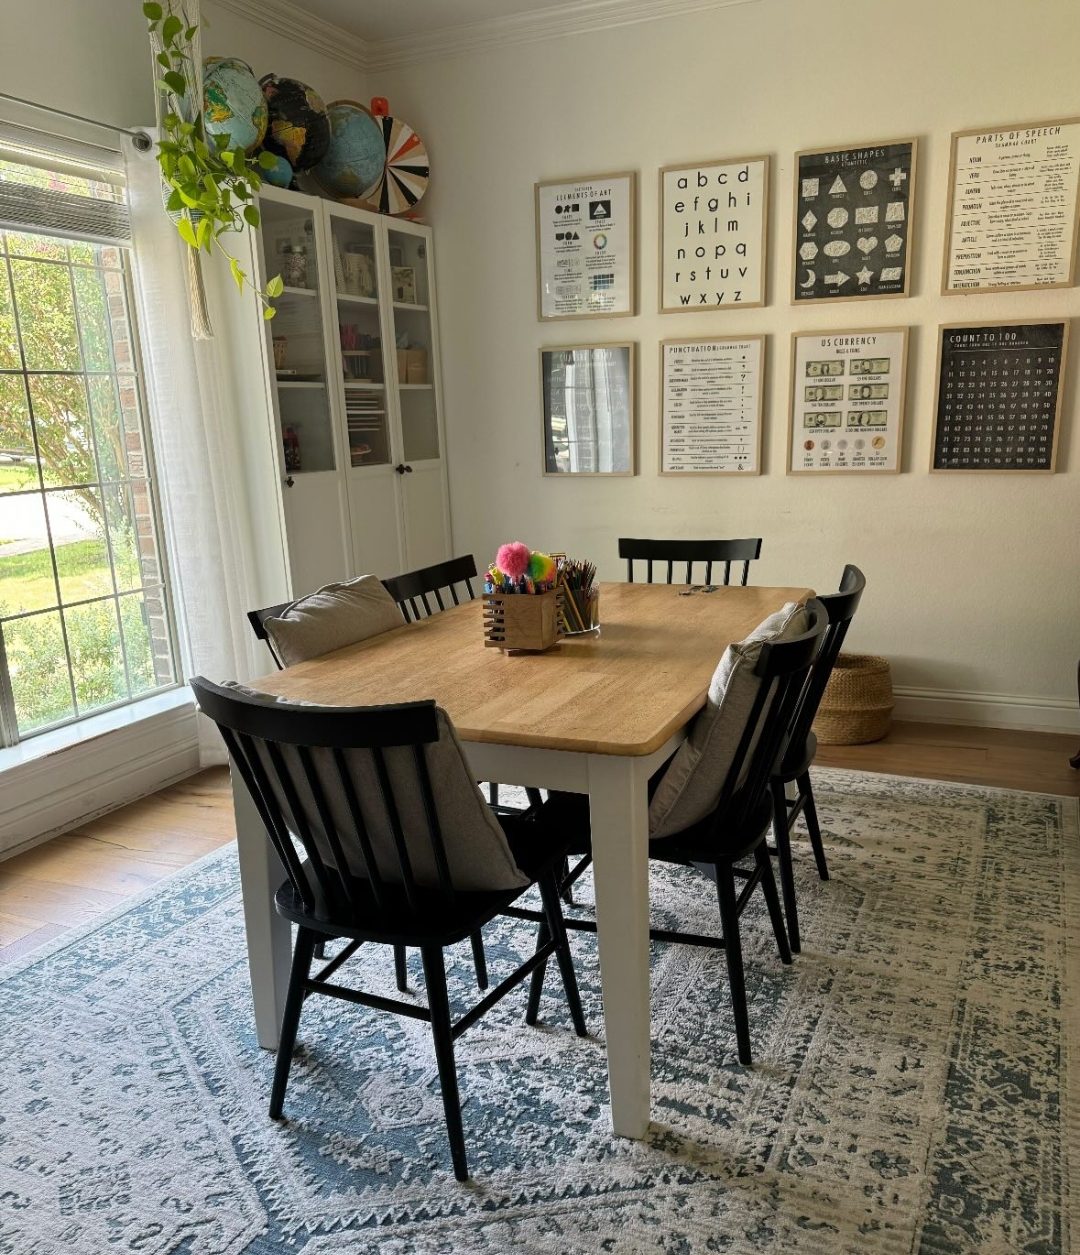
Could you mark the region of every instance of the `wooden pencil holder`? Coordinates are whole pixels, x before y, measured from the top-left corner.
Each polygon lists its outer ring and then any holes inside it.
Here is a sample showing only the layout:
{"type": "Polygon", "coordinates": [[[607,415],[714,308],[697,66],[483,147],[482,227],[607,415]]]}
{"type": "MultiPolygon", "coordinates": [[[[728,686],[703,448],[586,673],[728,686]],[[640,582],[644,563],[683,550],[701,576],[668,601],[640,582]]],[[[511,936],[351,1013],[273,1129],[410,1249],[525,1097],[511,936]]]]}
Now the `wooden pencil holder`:
{"type": "Polygon", "coordinates": [[[538,594],[516,593],[484,593],[484,646],[500,649],[509,653],[539,653],[553,648],[558,642],[561,634],[563,588],[558,588],[538,594]]]}

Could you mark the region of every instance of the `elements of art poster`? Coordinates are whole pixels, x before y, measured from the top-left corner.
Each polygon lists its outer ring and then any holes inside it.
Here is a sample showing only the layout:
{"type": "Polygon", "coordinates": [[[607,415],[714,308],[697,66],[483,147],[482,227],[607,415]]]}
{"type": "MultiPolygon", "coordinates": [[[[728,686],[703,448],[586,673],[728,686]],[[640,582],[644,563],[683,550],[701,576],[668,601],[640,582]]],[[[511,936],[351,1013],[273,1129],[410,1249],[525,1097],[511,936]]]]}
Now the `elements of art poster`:
{"type": "Polygon", "coordinates": [[[626,316],[636,313],[635,278],[635,230],[636,174],[623,173],[568,181],[538,183],[535,187],[538,285],[538,316],[540,320],[626,316]]]}
{"type": "Polygon", "coordinates": [[[912,220],[917,142],[911,140],[798,153],[795,179],[793,303],[864,298],[908,296],[912,243],[912,220]]]}
{"type": "Polygon", "coordinates": [[[661,312],[689,312],[764,305],[765,301],[767,212],[769,165],[767,156],[662,168],[660,175],[661,271],[660,276],[661,312]]]}
{"type": "Polygon", "coordinates": [[[908,332],[907,327],[793,335],[789,472],[887,473],[900,471],[908,332]]]}
{"type": "Polygon", "coordinates": [[[664,342],[661,346],[661,474],[718,474],[725,473],[760,474],[760,462],[764,336],[664,342]]]}
{"type": "Polygon", "coordinates": [[[1080,209],[1080,118],[1023,127],[953,133],[950,175],[950,199],[942,289],[946,295],[966,292],[1070,286],[1074,280],[1078,217],[1080,209]]]}
{"type": "Polygon", "coordinates": [[[1068,323],[1060,320],[993,324],[981,323],[941,327],[932,466],[934,471],[1054,471],[1061,413],[1061,394],[1068,335],[1068,323]]]}

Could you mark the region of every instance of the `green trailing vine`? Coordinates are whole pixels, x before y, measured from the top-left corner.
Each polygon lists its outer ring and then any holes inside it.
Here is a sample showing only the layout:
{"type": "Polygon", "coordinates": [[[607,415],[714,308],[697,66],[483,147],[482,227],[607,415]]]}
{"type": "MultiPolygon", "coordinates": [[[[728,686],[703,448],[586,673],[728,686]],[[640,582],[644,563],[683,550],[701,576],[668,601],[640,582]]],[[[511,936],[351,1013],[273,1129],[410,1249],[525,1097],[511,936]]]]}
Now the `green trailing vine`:
{"type": "Polygon", "coordinates": [[[260,290],[221,242],[222,234],[260,227],[260,214],[255,200],[262,182],[260,170],[274,167],[274,158],[265,152],[250,158],[242,148],[230,147],[226,134],[208,135],[204,126],[195,39],[199,26],[187,22],[182,8],[172,0],[149,0],[141,6],[155,52],[157,76],[154,84],[162,99],[161,126],[164,136],[157,144],[156,156],[168,194],[166,209],[174,216],[179,236],[192,251],[212,254],[216,247],[228,260],[231,274],[240,292],[249,285],[262,303],[264,319],[275,316],[273,301],[283,292],[283,280],[276,275],[260,290]]]}

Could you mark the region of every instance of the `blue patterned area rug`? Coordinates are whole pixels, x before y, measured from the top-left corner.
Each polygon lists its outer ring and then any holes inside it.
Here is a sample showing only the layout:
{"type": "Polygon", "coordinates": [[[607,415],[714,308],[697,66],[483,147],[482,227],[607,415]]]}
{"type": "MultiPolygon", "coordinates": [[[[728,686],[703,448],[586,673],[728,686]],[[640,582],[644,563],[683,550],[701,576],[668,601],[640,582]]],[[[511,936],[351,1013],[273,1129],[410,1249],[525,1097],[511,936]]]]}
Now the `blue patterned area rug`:
{"type": "MultiPolygon", "coordinates": [[[[450,1171],[434,1062],[425,1025],[318,998],[307,1005],[283,1125],[266,1118],[273,1059],[253,1041],[235,855],[231,847],[187,870],[136,905],[4,973],[0,1003],[0,1251],[5,1255],[377,1255],[804,1253],[811,1255],[940,1255],[945,1252],[1065,1254],[1080,1241],[1073,1166],[1080,1147],[1072,1056],[1080,1037],[1076,1011],[1080,868],[1075,800],[823,770],[815,778],[833,880],[819,883],[806,841],[796,843],[805,950],[789,970],[780,966],[760,907],[743,918],[756,1067],[737,1063],[722,953],[657,945],[653,957],[653,1117],[647,1142],[616,1141],[609,1133],[603,1043],[574,1038],[553,988],[539,1030],[523,1025],[524,990],[511,995],[457,1044],[473,1182],[459,1186],[450,1171]]],[[[705,929],[716,925],[711,885],[689,872],[656,868],[652,878],[655,919],[705,929]]],[[[507,921],[485,931],[493,975],[531,947],[531,927],[507,921]]],[[[574,939],[590,1026],[602,1028],[594,938],[574,939]]],[[[360,954],[366,985],[393,993],[390,954],[360,954]]],[[[472,994],[472,966],[465,946],[452,962],[459,998],[472,994]]]]}

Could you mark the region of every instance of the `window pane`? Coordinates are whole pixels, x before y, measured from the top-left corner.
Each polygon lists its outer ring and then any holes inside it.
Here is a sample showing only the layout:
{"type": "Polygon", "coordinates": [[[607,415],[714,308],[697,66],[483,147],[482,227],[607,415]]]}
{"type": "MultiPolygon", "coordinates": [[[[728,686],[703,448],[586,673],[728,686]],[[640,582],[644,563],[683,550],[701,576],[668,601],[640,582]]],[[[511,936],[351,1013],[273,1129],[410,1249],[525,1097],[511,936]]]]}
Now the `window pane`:
{"type": "Polygon", "coordinates": [[[21,369],[22,365],[15,324],[14,310],[6,264],[0,266],[0,369],[21,369]]]}
{"type": "Polygon", "coordinates": [[[136,695],[175,683],[170,638],[161,588],[147,590],[145,596],[139,594],[120,598],[120,613],[132,692],[136,695]]]}
{"type": "Polygon", "coordinates": [[[27,368],[31,370],[79,370],[81,364],[69,270],[66,266],[28,261],[12,261],[12,269],[19,322],[27,368]]]}
{"type": "MultiPolygon", "coordinates": [[[[37,465],[24,382],[22,376],[0,374],[0,495],[38,487],[37,465]]],[[[0,534],[0,545],[6,539],[0,534]]]]}
{"type": "Polygon", "coordinates": [[[111,599],[65,610],[64,614],[77,700],[80,714],[126,699],[128,695],[124,666],[122,641],[115,602],[111,599]]]}
{"type": "Polygon", "coordinates": [[[111,339],[109,315],[104,272],[78,267],[72,270],[72,277],[75,289],[85,369],[89,371],[108,371],[112,369],[111,339]]]}
{"type": "Polygon", "coordinates": [[[8,231],[7,236],[8,252],[13,256],[30,257],[66,261],[68,257],[68,249],[66,241],[50,236],[8,231]]]}
{"type": "Polygon", "coordinates": [[[96,442],[100,474],[103,481],[110,481],[126,477],[127,473],[124,460],[124,451],[120,411],[117,393],[117,381],[115,376],[91,376],[87,381],[90,399],[94,434],[96,442]]]}
{"type": "Polygon", "coordinates": [[[101,489],[89,488],[70,491],[53,491],[45,494],[63,605],[114,593],[104,532],[105,521],[101,489]]]}
{"type": "MultiPolygon", "coordinates": [[[[135,590],[144,583],[139,554],[139,537],[137,528],[134,497],[132,487],[125,484],[116,484],[103,489],[106,517],[118,592],[135,590]]],[[[146,500],[147,487],[144,481],[139,484],[139,501],[146,500]]],[[[156,571],[149,576],[155,583],[159,577],[156,571]]],[[[153,548],[153,538],[151,534],[149,547],[153,548]]]]}
{"type": "Polygon", "coordinates": [[[43,503],[39,494],[0,498],[0,616],[23,613],[57,606],[57,597],[43,503]]]}
{"type": "Polygon", "coordinates": [[[75,712],[69,685],[69,676],[59,612],[54,612],[6,622],[2,625],[19,730],[23,734],[36,728],[71,717],[75,712]]]}
{"type": "Polygon", "coordinates": [[[33,375],[29,377],[30,396],[45,485],[63,487],[97,480],[91,439],[86,396],[82,377],[58,375],[33,375]]]}

